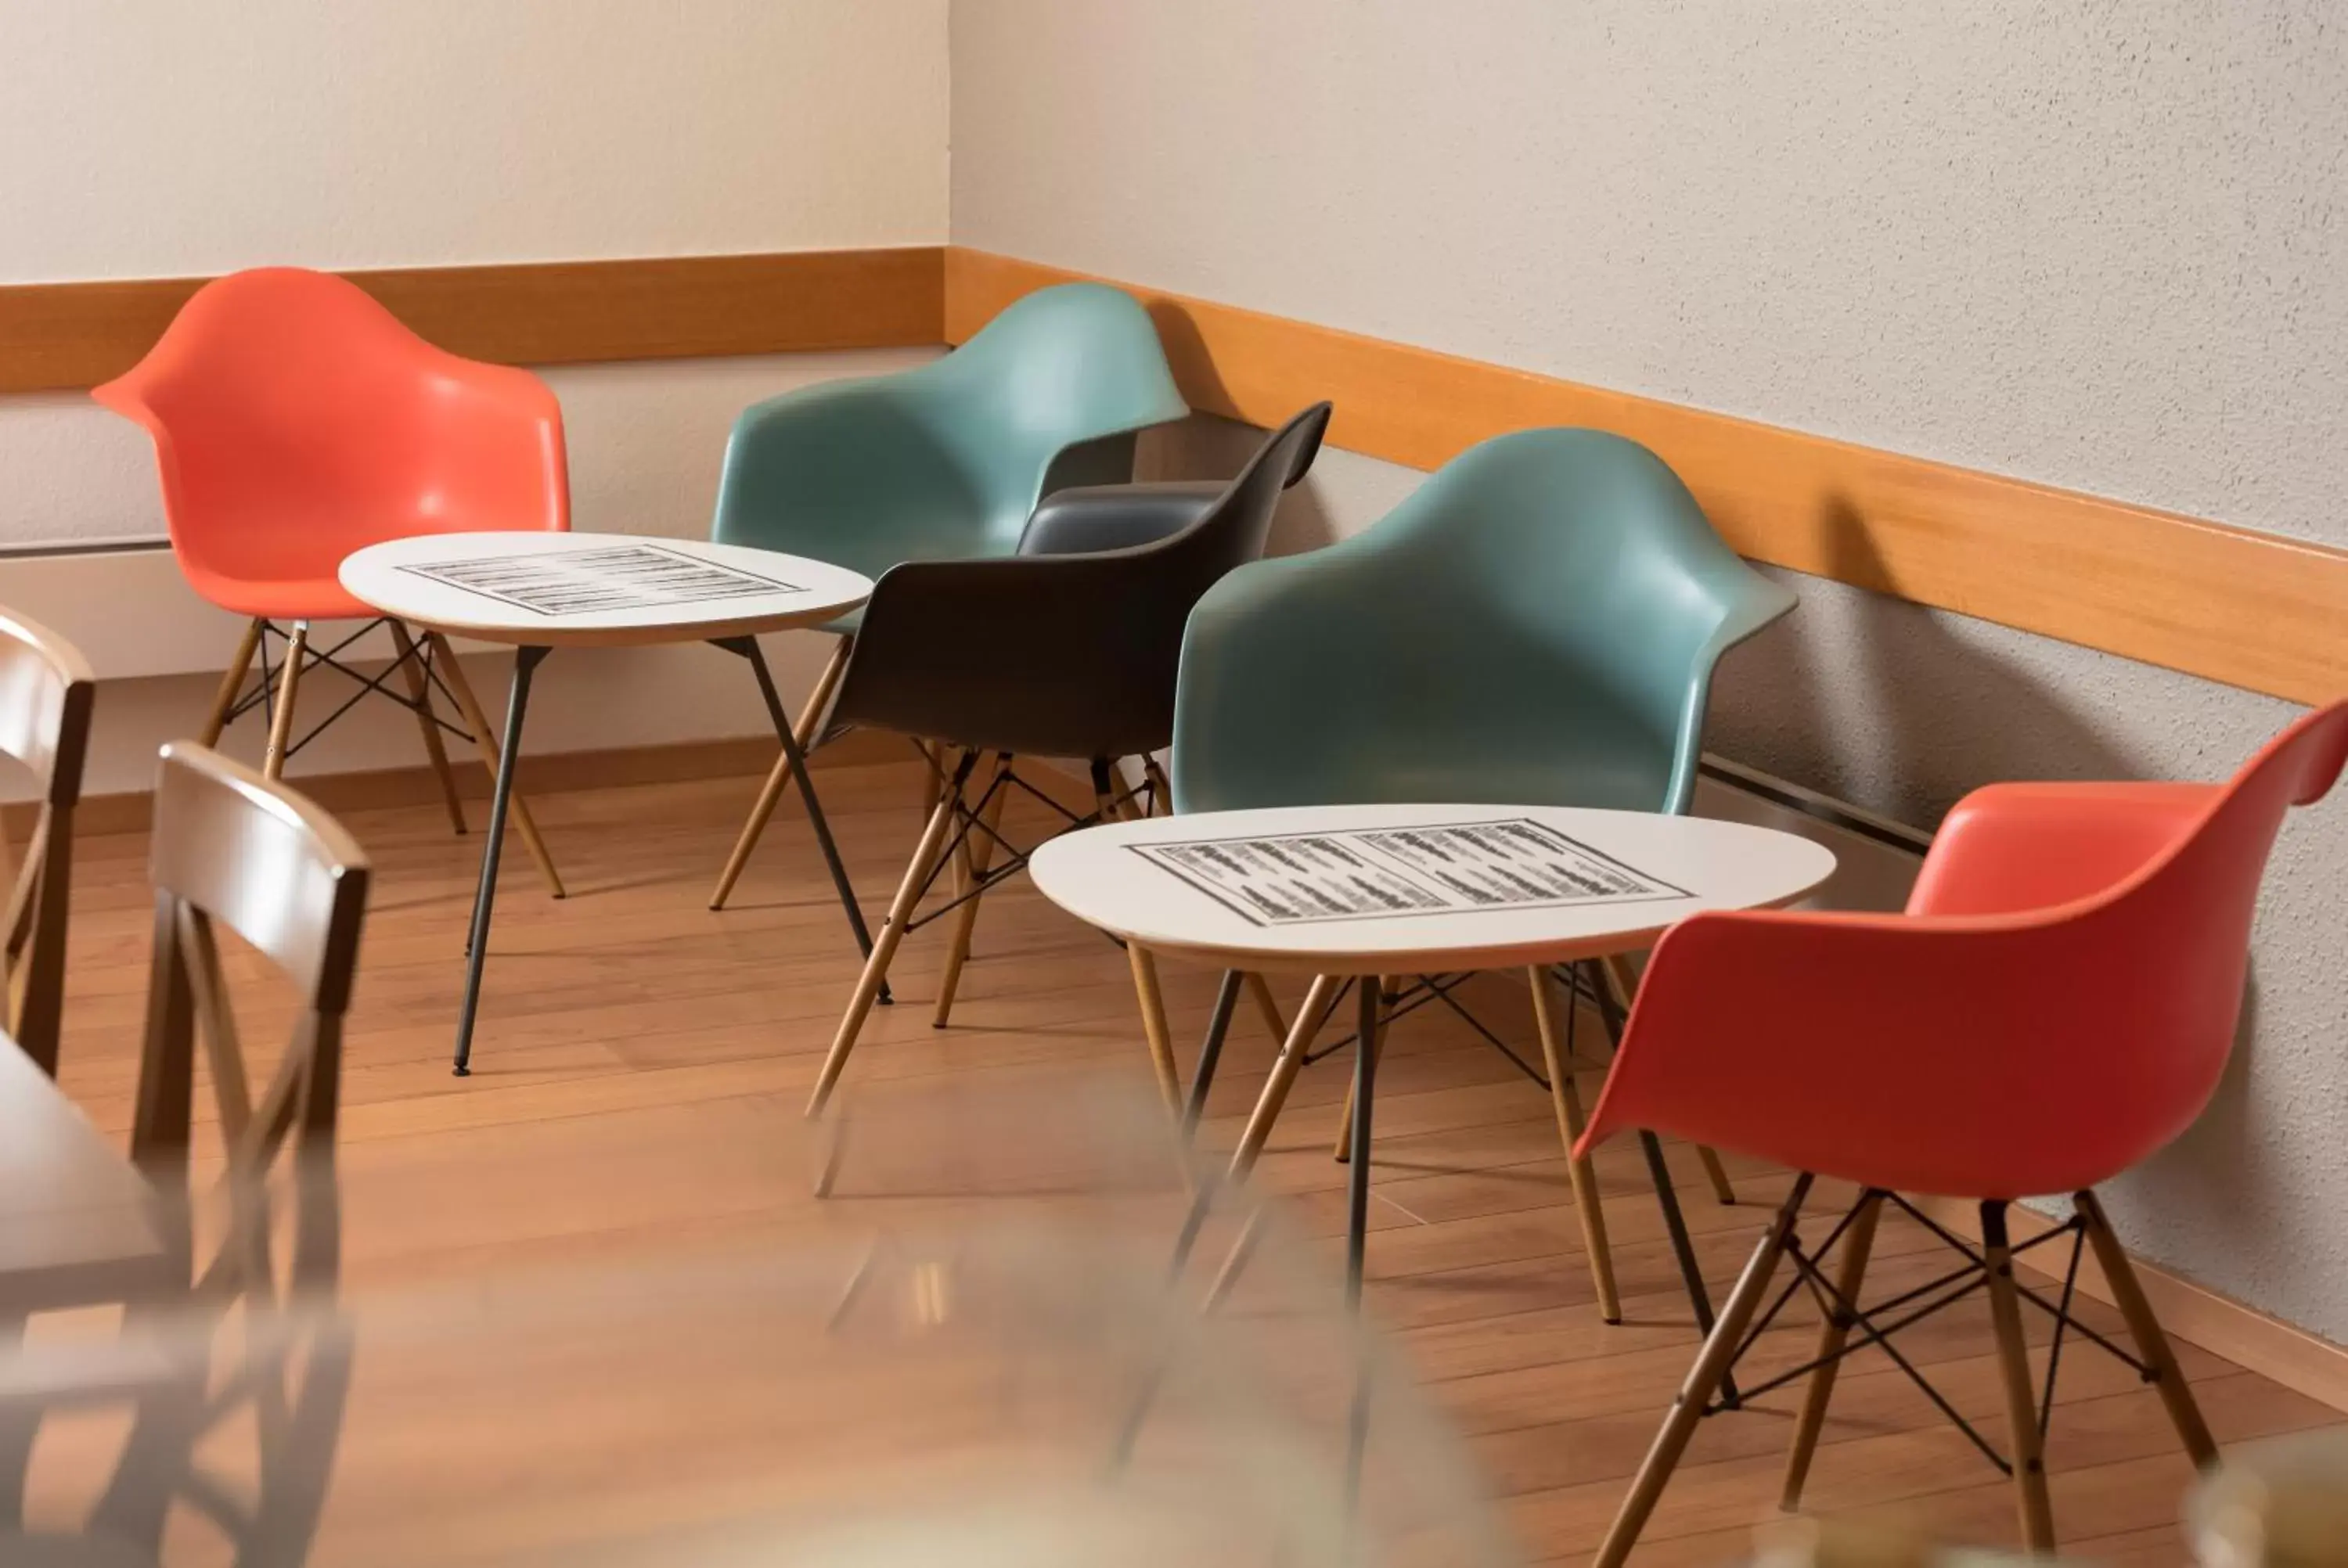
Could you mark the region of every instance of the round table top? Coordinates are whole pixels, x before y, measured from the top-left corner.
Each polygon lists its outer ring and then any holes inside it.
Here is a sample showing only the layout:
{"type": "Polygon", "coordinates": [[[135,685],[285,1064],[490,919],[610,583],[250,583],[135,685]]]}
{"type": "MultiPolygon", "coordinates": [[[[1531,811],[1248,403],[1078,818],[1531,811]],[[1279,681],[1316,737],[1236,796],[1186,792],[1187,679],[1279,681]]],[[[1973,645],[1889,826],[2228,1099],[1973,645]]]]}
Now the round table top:
{"type": "Polygon", "coordinates": [[[346,591],[386,615],[427,628],[485,641],[532,646],[609,645],[701,641],[823,623],[862,603],[874,585],[860,573],[804,558],[743,547],[649,536],[559,532],[472,532],[418,536],[370,546],[345,558],[337,575],[346,591]]]}
{"type": "Polygon", "coordinates": [[[1805,837],[1744,824],[1657,814],[1543,806],[1376,804],[1208,813],[1102,825],[1066,835],[1037,848],[1029,869],[1045,895],[1089,924],[1161,953],[1188,955],[1228,968],[1337,974],[1431,973],[1551,963],[1642,950],[1672,924],[1704,910],[1762,907],[1789,904],[1825,880],[1836,864],[1831,851],[1805,837]]]}

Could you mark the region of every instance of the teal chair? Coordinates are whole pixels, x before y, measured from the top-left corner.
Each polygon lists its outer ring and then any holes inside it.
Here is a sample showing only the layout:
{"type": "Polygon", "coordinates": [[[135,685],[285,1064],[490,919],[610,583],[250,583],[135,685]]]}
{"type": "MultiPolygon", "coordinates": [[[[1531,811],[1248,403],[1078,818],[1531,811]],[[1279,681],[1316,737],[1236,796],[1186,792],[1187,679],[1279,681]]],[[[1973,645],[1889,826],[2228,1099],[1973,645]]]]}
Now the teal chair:
{"type": "MultiPolygon", "coordinates": [[[[899,562],[1012,556],[1040,498],[1062,487],[1129,481],[1137,433],[1187,415],[1149,316],[1132,296],[1104,284],[1076,283],[1039,290],[1011,305],[954,353],[905,374],[808,387],[751,406],[737,420],[727,446],[712,531],[714,540],[813,557],[878,579],[899,562]]],[[[792,774],[788,755],[778,760],[709,903],[722,907],[792,774]]],[[[839,641],[793,733],[807,748],[846,665],[860,611],[830,624],[839,641]]]]}
{"type": "MultiPolygon", "coordinates": [[[[1721,540],[1685,487],[1658,457],[1632,441],[1592,429],[1536,429],[1494,438],[1460,455],[1372,528],[1325,549],[1240,567],[1210,589],[1190,615],[1181,658],[1170,771],[1177,813],[1335,803],[1536,804],[1684,813],[1693,798],[1712,673],[1722,655],[1794,608],[1794,594],[1754,571],[1721,540]]],[[[1530,973],[1554,1110],[1570,1152],[1583,1116],[1567,1062],[1571,1043],[1540,972],[1530,973]]],[[[1593,1175],[1584,1162],[1570,1170],[1603,1314],[1612,1322],[1620,1313],[1593,1175]]],[[[1247,1137],[1260,1145],[1301,1061],[1302,1050],[1282,1056],[1247,1137]]],[[[1688,1252],[1681,1253],[1700,1316],[1710,1316],[1688,1252]]],[[[1666,1183],[1663,1196],[1675,1243],[1684,1236],[1666,1183]]],[[[1594,975],[1589,984],[1604,1011],[1616,1001],[1594,975]]],[[[1220,1042],[1211,1033],[1195,1102],[1220,1042]]],[[[1706,1150],[1707,1168],[1725,1197],[1725,1179],[1706,1150]]]]}

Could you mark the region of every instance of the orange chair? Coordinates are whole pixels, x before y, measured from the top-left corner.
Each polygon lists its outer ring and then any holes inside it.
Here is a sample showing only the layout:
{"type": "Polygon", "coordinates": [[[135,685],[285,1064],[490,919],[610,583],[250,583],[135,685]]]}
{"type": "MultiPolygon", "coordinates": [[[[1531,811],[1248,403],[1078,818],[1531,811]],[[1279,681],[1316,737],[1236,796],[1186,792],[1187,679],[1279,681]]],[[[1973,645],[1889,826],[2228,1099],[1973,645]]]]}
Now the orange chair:
{"type": "MultiPolygon", "coordinates": [[[[370,543],[429,532],[567,529],[569,499],[561,410],[550,388],[528,372],[461,359],[424,342],[351,282],[294,267],[232,273],[200,288],[139,364],[92,392],[98,402],[145,426],[156,446],[170,540],[181,569],[199,595],[250,621],[200,738],[210,746],[231,720],[258,705],[270,712],[263,775],[277,778],[290,756],[369,691],[394,699],[415,712],[454,828],[466,828],[440,732],[469,737],[494,776],[497,752],[480,708],[444,637],[385,620],[341,589],[336,573],[343,558],[370,543]],[[304,673],[325,664],[361,687],[299,742],[292,737],[296,692],[304,673]],[[338,657],[378,625],[387,628],[397,657],[377,675],[364,675],[338,657]],[[314,645],[312,622],[348,620],[366,623],[330,646],[314,645]],[[434,692],[454,707],[462,727],[439,717],[434,692]],[[263,672],[253,691],[242,691],[256,654],[263,672]],[[273,675],[272,638],[283,644],[273,675]]],[[[555,897],[562,885],[528,811],[517,799],[517,825],[555,897]]]]}
{"type": "Polygon", "coordinates": [[[1793,1292],[1806,1286],[1828,1306],[1816,1358],[1774,1381],[1808,1380],[1787,1469],[1785,1505],[1797,1505],[1841,1356],[1978,1288],[1986,1288],[2003,1368],[2009,1455],[1966,1431],[2014,1480],[2024,1540],[2042,1550],[2054,1540],[2042,1450],[2055,1357],[2042,1404],[2021,1328],[2025,1307],[2053,1313],[2056,1332],[2096,1338],[2156,1386],[2189,1457],[2205,1465],[2217,1450],[2093,1188],[2157,1152],[2191,1123],[2215,1090],[2235,1036],[2260,874],[2285,808],[2322,798],[2348,758],[2348,702],[2306,717],[2269,744],[2229,784],[2007,784],[1984,788],[1962,800],[1942,825],[1903,917],[1767,912],[1698,915],[1658,943],[1581,1153],[1628,1129],[1650,1129],[1758,1156],[1800,1172],[1707,1338],[1596,1561],[1605,1568],[1622,1563],[1723,1376],[1793,1292]],[[2032,1194],[2072,1194],[2071,1218],[2024,1247],[2070,1237],[2074,1280],[2081,1245],[2091,1246],[2137,1348],[2131,1357],[2070,1316],[2071,1285],[2054,1301],[2016,1279],[2007,1205],[2032,1194]],[[1862,1307],[1859,1298],[1877,1224],[1887,1203],[1915,1215],[1971,1258],[1935,1301],[1862,1307]],[[1806,1249],[1796,1230],[1815,1176],[1855,1184],[1858,1202],[1820,1245],[1806,1249]],[[1979,1251],[1908,1203],[1910,1193],[1979,1202],[1979,1251]],[[1798,1276],[1763,1314],[1774,1272],[1788,1260],[1798,1276]],[[1822,1262],[1839,1239],[1842,1254],[1831,1278],[1822,1262]]]}

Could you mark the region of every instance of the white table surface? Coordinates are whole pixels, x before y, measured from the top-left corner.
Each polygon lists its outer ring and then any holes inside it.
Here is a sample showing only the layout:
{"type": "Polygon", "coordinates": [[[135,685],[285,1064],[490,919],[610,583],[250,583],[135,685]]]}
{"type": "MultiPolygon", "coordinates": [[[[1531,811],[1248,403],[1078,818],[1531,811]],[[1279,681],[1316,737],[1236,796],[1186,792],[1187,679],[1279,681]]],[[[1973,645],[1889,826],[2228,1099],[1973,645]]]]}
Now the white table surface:
{"type": "Polygon", "coordinates": [[[346,558],[337,574],[345,590],[387,615],[431,629],[496,642],[547,647],[669,642],[739,636],[826,622],[863,602],[874,585],[860,573],[804,558],[736,546],[650,536],[558,532],[476,532],[421,536],[370,546],[346,558]],[[609,610],[542,610],[421,574],[417,569],[506,557],[562,557],[638,546],[770,580],[774,591],[609,610]]]}
{"type": "Polygon", "coordinates": [[[1776,907],[1794,902],[1824,880],[1836,866],[1832,852],[1807,838],[1745,824],[1643,813],[1492,804],[1376,804],[1298,807],[1180,815],[1097,826],[1052,839],[1035,850],[1029,870],[1047,897],[1091,925],[1160,953],[1188,955],[1220,967],[1327,974],[1429,973],[1562,962],[1643,949],[1669,926],[1702,910],[1776,907]],[[1138,846],[1235,838],[1529,821],[1672,891],[1627,899],[1269,921],[1207,892],[1138,851],[1138,846]]]}

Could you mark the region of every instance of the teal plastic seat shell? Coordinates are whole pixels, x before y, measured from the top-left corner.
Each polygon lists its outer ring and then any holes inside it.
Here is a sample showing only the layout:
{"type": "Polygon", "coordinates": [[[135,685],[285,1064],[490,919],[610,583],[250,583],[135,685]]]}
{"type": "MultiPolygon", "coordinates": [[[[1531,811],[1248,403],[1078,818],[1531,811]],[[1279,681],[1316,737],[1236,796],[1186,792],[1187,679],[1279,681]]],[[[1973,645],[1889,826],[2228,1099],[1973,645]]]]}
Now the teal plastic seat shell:
{"type": "Polygon", "coordinates": [[[1193,610],[1182,651],[1170,773],[1179,812],[1339,803],[1540,804],[1685,813],[1694,792],[1712,675],[1721,655],[1794,608],[1793,592],[1755,571],[1720,539],[1679,477],[1643,446],[1599,430],[1537,429],[1499,436],[1463,452],[1369,530],[1315,552],[1250,564],[1226,576],[1193,610]]]}
{"type": "Polygon", "coordinates": [[[907,373],[808,387],[755,404],[736,419],[726,450],[711,534],[716,541],[807,555],[877,578],[901,561],[1011,556],[1046,487],[1129,478],[1130,446],[1086,448],[1188,414],[1146,310],[1129,295],[1104,284],[1075,283],[1041,290],[1015,302],[954,352],[907,373]]]}

